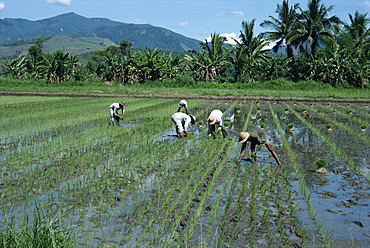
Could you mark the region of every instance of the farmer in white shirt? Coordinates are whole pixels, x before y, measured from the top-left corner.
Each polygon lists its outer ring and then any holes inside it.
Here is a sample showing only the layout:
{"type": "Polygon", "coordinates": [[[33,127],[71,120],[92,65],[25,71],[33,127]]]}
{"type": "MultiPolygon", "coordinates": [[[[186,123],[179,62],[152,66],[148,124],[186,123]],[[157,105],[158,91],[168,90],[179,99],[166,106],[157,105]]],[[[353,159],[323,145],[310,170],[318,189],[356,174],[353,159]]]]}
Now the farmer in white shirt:
{"type": "Polygon", "coordinates": [[[182,100],[179,102],[179,106],[177,112],[180,112],[181,108],[184,108],[186,114],[188,114],[187,103],[187,101],[186,100],[182,100]]]}
{"type": "Polygon", "coordinates": [[[126,102],[122,101],[118,103],[112,103],[109,107],[109,111],[113,127],[116,123],[119,127],[119,120],[123,117],[125,110],[124,111],[125,103],[126,102]],[[119,109],[120,110],[122,111],[122,115],[120,116],[118,113],[119,109]]]}
{"type": "Polygon", "coordinates": [[[207,120],[208,124],[208,138],[212,138],[210,137],[216,138],[216,132],[219,130],[223,131],[222,132],[223,138],[227,138],[227,133],[224,127],[223,120],[222,118],[223,114],[221,110],[216,109],[211,112],[207,120]],[[217,131],[216,128],[216,123],[218,126],[217,131]]]}
{"type": "Polygon", "coordinates": [[[191,115],[186,114],[181,112],[176,112],[178,113],[174,113],[171,117],[171,121],[172,120],[176,127],[176,129],[177,137],[182,138],[187,136],[188,134],[188,132],[187,132],[189,124],[194,124],[196,120],[196,117],[191,115]]]}

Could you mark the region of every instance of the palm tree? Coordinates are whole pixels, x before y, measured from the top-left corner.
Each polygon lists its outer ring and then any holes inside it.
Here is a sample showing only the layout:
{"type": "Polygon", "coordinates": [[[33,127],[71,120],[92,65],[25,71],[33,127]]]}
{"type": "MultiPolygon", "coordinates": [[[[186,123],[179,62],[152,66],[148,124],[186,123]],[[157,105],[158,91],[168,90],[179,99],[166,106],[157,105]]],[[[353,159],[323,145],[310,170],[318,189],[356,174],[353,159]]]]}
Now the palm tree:
{"type": "Polygon", "coordinates": [[[354,16],[353,17],[350,13],[349,15],[350,23],[345,23],[344,26],[345,30],[348,32],[354,43],[354,46],[355,50],[360,52],[365,48],[370,45],[370,29],[366,27],[370,22],[370,18],[366,18],[367,14],[361,14],[357,11],[356,11],[354,16]]]}
{"type": "Polygon", "coordinates": [[[299,7],[301,13],[300,18],[300,22],[297,22],[295,29],[289,36],[286,43],[290,44],[295,42],[300,45],[296,48],[301,48],[301,44],[305,43],[305,48],[306,52],[310,52],[313,57],[314,57],[316,53],[319,46],[325,43],[331,43],[335,42],[335,38],[331,31],[338,31],[339,29],[340,19],[336,16],[327,17],[329,13],[333,8],[334,6],[327,7],[323,4],[321,4],[321,0],[310,0],[308,4],[308,9],[304,11],[299,7]]]}
{"type": "Polygon", "coordinates": [[[224,69],[228,67],[229,63],[226,56],[227,54],[224,44],[227,38],[214,33],[215,34],[211,34],[211,40],[209,43],[206,39],[206,42],[200,44],[201,52],[197,53],[194,51],[189,54],[184,58],[192,62],[190,66],[192,71],[195,71],[195,80],[203,80],[207,81],[215,79],[217,76],[221,76],[224,69]]]}
{"type": "Polygon", "coordinates": [[[215,34],[211,34],[211,40],[209,43],[207,39],[205,43],[201,43],[200,46],[209,58],[213,61],[215,61],[219,59],[219,58],[223,58],[225,56],[224,52],[224,48],[223,46],[227,39],[227,38],[214,33],[215,34]]]}
{"type": "Polygon", "coordinates": [[[254,36],[254,32],[255,18],[251,22],[243,21],[242,24],[242,30],[240,31],[239,40],[234,39],[237,44],[235,49],[232,64],[234,65],[235,75],[235,80],[238,81],[244,81],[242,80],[253,81],[255,78],[256,70],[262,61],[267,58],[266,53],[264,49],[268,42],[264,41],[261,36],[254,36]]]}
{"type": "Polygon", "coordinates": [[[267,40],[272,41],[276,41],[276,42],[273,48],[273,52],[277,52],[278,50],[285,42],[286,46],[286,50],[288,58],[293,58],[293,53],[292,44],[287,44],[287,37],[292,31],[295,24],[298,20],[298,15],[297,10],[300,4],[296,4],[290,7],[288,0],[284,0],[282,4],[283,5],[277,4],[277,8],[275,12],[279,15],[277,18],[270,15],[269,18],[272,20],[265,20],[259,25],[262,27],[269,27],[276,31],[265,32],[260,35],[267,38],[267,40]]]}

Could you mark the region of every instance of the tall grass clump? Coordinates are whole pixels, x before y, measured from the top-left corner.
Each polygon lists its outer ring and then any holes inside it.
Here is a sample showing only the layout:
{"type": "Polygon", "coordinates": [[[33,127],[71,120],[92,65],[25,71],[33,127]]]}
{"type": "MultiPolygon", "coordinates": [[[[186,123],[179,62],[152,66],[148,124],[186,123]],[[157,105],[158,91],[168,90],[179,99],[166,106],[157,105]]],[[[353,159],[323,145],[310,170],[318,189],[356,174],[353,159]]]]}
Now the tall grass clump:
{"type": "Polygon", "coordinates": [[[25,218],[24,223],[19,225],[19,227],[14,226],[5,221],[1,222],[0,243],[0,247],[3,248],[14,247],[18,248],[43,247],[53,248],[76,247],[76,237],[72,230],[61,222],[62,215],[59,211],[51,217],[47,218],[38,205],[36,205],[36,214],[31,218],[27,215],[25,218]]]}

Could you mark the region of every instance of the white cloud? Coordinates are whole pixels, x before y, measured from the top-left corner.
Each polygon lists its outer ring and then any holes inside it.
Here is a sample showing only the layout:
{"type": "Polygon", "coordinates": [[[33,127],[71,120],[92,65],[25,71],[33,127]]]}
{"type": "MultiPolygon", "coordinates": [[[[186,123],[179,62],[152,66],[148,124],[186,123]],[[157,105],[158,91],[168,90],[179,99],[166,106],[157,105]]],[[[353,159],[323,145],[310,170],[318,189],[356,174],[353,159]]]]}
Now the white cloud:
{"type": "Polygon", "coordinates": [[[140,19],[133,19],[129,21],[126,23],[139,24],[147,24],[147,21],[140,19]]]}
{"type": "Polygon", "coordinates": [[[361,4],[362,5],[368,8],[369,10],[370,8],[370,1],[366,1],[361,4]]]}
{"type": "Polygon", "coordinates": [[[178,27],[187,28],[198,26],[194,23],[184,22],[182,22],[177,25],[178,27]]]}
{"type": "MultiPolygon", "coordinates": [[[[277,41],[272,41],[268,42],[264,47],[263,50],[270,50],[276,45],[277,41]]],[[[285,42],[283,42],[282,45],[285,45],[285,42]]]]}
{"type": "Polygon", "coordinates": [[[5,4],[2,2],[0,2],[0,11],[3,11],[5,7],[5,4]]]}
{"type": "Polygon", "coordinates": [[[43,0],[48,3],[60,5],[64,6],[68,6],[71,5],[72,0],[43,0]]]}
{"type": "MultiPolygon", "coordinates": [[[[224,34],[220,34],[220,36],[225,37],[227,38],[225,43],[229,43],[230,44],[235,45],[236,43],[234,39],[238,40],[240,39],[236,37],[238,36],[234,33],[226,33],[224,34]]],[[[204,42],[206,41],[211,42],[211,36],[210,36],[204,40],[204,42]]]]}
{"type": "Polygon", "coordinates": [[[216,14],[216,16],[234,17],[240,18],[238,17],[243,17],[245,16],[243,12],[241,11],[235,11],[231,12],[224,12],[216,14]]]}

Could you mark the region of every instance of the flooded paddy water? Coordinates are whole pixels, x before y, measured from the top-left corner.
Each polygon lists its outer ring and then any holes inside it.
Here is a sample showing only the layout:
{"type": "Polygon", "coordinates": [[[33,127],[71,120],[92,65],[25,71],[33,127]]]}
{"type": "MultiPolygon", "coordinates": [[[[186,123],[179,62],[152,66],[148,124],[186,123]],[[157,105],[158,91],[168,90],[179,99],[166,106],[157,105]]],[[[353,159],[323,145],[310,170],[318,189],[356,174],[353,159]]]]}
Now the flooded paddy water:
{"type": "Polygon", "coordinates": [[[2,129],[0,148],[0,192],[1,198],[0,221],[21,226],[25,215],[32,217],[37,202],[49,217],[59,210],[63,212],[63,222],[78,233],[78,247],[309,247],[370,247],[370,134],[362,128],[369,125],[370,110],[365,103],[342,103],[244,100],[239,101],[188,99],[190,113],[196,115],[198,123],[189,127],[190,136],[179,140],[170,117],[176,110],[179,99],[126,99],[126,113],[119,126],[110,126],[107,99],[93,98],[95,113],[90,113],[92,98],[68,98],[68,102],[60,98],[44,97],[28,98],[30,111],[22,117],[16,117],[7,112],[17,108],[7,97],[2,97],[4,117],[0,122],[2,129]],[[237,162],[241,146],[237,141],[238,132],[251,130],[258,127],[264,128],[282,163],[279,168],[265,146],[257,153],[258,163],[254,163],[248,156],[237,162]],[[223,111],[229,137],[225,140],[220,133],[213,139],[207,139],[207,117],[214,108],[223,111]],[[35,107],[44,104],[55,107],[54,118],[46,118],[35,107]],[[318,173],[318,160],[325,160],[326,173],[318,173]]]}

